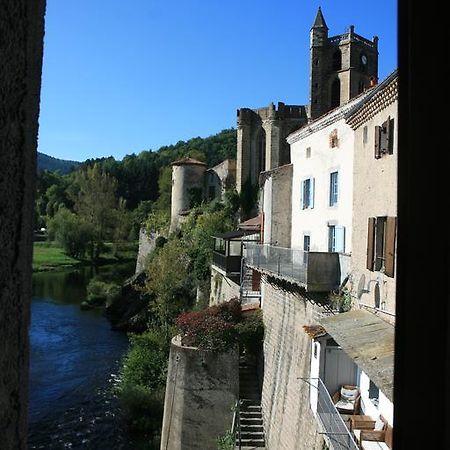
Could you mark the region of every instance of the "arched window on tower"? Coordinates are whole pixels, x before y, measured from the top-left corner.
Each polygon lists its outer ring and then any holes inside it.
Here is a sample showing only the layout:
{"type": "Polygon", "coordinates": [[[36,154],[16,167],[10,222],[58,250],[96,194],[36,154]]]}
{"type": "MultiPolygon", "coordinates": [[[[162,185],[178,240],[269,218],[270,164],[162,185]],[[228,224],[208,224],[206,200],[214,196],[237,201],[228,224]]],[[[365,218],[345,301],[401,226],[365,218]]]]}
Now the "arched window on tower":
{"type": "Polygon", "coordinates": [[[335,51],[332,58],[332,70],[334,71],[341,70],[342,66],[342,55],[340,50],[339,49],[335,51]]]}
{"type": "Polygon", "coordinates": [[[266,135],[265,131],[262,127],[261,129],[258,136],[257,145],[257,161],[256,174],[260,174],[258,173],[265,170],[265,166],[266,144],[266,135]]]}
{"type": "Polygon", "coordinates": [[[335,78],[331,86],[331,105],[330,105],[332,109],[337,107],[340,106],[340,82],[339,78],[335,78]]]}
{"type": "Polygon", "coordinates": [[[365,84],[363,80],[360,80],[358,86],[358,93],[360,93],[364,92],[365,86],[365,84]]]}

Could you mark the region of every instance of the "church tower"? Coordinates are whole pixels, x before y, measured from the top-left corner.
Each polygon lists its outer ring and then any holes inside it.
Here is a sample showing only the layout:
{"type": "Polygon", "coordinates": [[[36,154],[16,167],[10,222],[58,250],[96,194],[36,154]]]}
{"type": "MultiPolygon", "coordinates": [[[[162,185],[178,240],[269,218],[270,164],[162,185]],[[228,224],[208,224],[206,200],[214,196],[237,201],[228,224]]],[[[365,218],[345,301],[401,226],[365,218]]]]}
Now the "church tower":
{"type": "Polygon", "coordinates": [[[378,74],[378,37],[369,40],[355,33],[353,24],[345,34],[328,37],[328,29],[320,7],[319,8],[315,20],[310,32],[310,119],[314,119],[331,110],[345,103],[377,82],[378,74]]]}

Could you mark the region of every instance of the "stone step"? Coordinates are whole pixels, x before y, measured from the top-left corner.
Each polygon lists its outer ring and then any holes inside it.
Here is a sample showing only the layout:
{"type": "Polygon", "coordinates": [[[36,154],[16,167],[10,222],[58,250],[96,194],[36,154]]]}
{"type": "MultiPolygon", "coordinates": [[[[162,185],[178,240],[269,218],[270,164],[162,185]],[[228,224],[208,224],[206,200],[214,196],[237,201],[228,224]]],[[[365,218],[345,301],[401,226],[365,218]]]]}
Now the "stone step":
{"type": "MultiPolygon", "coordinates": [[[[255,447],[262,448],[260,447],[265,447],[265,443],[264,439],[259,439],[255,440],[251,439],[242,439],[241,437],[241,449],[244,448],[250,447],[251,448],[255,447]]],[[[236,440],[236,444],[238,445],[239,444],[238,440],[236,440]]]]}
{"type": "Polygon", "coordinates": [[[247,433],[257,433],[261,435],[263,435],[264,432],[262,424],[258,425],[253,425],[245,424],[241,423],[241,434],[242,436],[247,433]]]}

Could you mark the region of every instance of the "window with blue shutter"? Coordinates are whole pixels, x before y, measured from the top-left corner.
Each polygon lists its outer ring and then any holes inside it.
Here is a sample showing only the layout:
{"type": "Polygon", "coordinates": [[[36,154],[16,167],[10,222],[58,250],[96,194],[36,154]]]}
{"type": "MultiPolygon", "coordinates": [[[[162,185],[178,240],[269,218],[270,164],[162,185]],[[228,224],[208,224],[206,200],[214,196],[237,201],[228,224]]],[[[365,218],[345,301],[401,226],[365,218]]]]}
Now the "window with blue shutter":
{"type": "Polygon", "coordinates": [[[331,206],[336,206],[338,201],[338,172],[334,172],[330,174],[330,186],[329,193],[330,191],[329,204],[331,206]]]}
{"type": "Polygon", "coordinates": [[[345,227],[341,226],[333,225],[329,225],[328,252],[334,252],[345,253],[345,227]]]}
{"type": "Polygon", "coordinates": [[[300,200],[301,208],[304,209],[313,208],[314,206],[314,178],[307,178],[309,179],[305,179],[302,181],[301,190],[301,202],[300,200]]]}

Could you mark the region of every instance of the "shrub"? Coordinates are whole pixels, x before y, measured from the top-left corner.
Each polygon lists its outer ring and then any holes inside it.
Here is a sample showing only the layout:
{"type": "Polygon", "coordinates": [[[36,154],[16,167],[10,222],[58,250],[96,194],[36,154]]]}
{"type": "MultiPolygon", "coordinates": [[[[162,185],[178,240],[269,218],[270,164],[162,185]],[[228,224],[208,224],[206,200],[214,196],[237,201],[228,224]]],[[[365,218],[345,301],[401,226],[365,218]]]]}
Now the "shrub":
{"type": "Polygon", "coordinates": [[[236,447],[236,435],[231,430],[227,430],[225,433],[217,438],[217,449],[220,450],[234,450],[236,447]]]}
{"type": "Polygon", "coordinates": [[[87,287],[87,300],[82,303],[82,307],[86,308],[98,306],[108,306],[114,301],[120,297],[121,293],[121,288],[119,284],[113,283],[107,283],[94,278],[89,283],[87,287]]]}
{"type": "Polygon", "coordinates": [[[262,344],[264,337],[264,325],[261,311],[256,311],[249,315],[244,317],[242,321],[236,325],[236,328],[238,335],[239,342],[243,350],[248,354],[256,355],[262,344]]]}
{"type": "Polygon", "coordinates": [[[216,352],[226,352],[235,346],[238,341],[238,334],[235,325],[240,320],[241,314],[241,307],[237,298],[230,301],[198,311],[187,312],[180,315],[176,320],[176,325],[182,335],[182,344],[197,347],[200,349],[216,352]]]}

